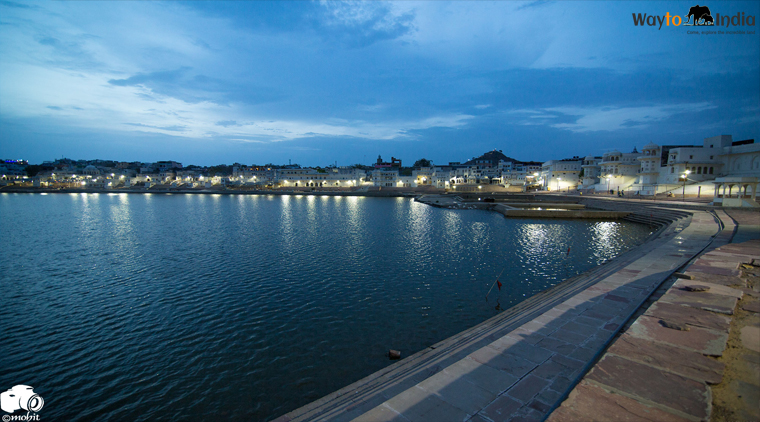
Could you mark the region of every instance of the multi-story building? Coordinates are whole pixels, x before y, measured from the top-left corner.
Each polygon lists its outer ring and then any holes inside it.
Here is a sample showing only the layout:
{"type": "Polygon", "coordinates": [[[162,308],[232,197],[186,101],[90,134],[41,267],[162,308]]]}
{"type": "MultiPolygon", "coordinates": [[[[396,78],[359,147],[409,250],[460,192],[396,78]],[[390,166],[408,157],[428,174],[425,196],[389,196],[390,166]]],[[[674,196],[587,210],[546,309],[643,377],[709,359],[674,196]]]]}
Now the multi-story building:
{"type": "Polygon", "coordinates": [[[451,187],[453,178],[452,173],[451,167],[447,166],[437,166],[432,168],[432,185],[438,188],[447,189],[451,187]]]}
{"type": "Polygon", "coordinates": [[[683,175],[689,172],[687,177],[693,181],[702,181],[714,179],[722,171],[723,163],[721,156],[726,148],[732,146],[732,135],[721,135],[704,139],[703,146],[683,146],[667,148],[663,146],[663,151],[667,150],[667,156],[664,171],[660,172],[659,184],[679,184],[682,180],[683,175]]]}
{"type": "Polygon", "coordinates": [[[616,150],[611,151],[604,154],[600,163],[599,161],[600,171],[600,182],[609,186],[610,190],[624,190],[636,183],[639,175],[640,163],[638,159],[642,154],[638,152],[636,148],[630,153],[622,153],[616,150]]]}
{"type": "Polygon", "coordinates": [[[541,172],[539,176],[539,181],[544,190],[550,190],[554,191],[559,190],[576,189],[579,183],[580,179],[579,175],[582,167],[583,160],[576,156],[576,157],[560,160],[551,160],[543,163],[541,172]]]}
{"type": "Polygon", "coordinates": [[[275,183],[283,187],[342,187],[340,188],[355,187],[361,185],[364,181],[366,174],[363,170],[352,168],[329,168],[324,170],[320,170],[309,168],[280,169],[276,173],[275,183]]]}
{"type": "Polygon", "coordinates": [[[580,183],[583,188],[589,188],[599,183],[601,179],[601,168],[600,164],[603,158],[604,157],[597,157],[589,155],[584,158],[581,166],[582,170],[580,176],[580,183]]]}
{"type": "Polygon", "coordinates": [[[660,173],[661,153],[661,149],[657,144],[649,143],[642,148],[642,153],[638,158],[640,165],[638,172],[639,176],[638,183],[640,192],[647,195],[651,195],[655,193],[660,173]]]}
{"type": "Polygon", "coordinates": [[[724,147],[721,156],[723,164],[721,177],[717,177],[714,181],[714,197],[713,204],[725,206],[736,206],[759,207],[757,192],[760,181],[760,145],[752,140],[745,140],[731,143],[729,147],[724,147]]]}
{"type": "Polygon", "coordinates": [[[414,185],[418,187],[423,186],[433,186],[433,179],[434,169],[431,167],[421,167],[421,168],[414,170],[412,174],[414,179],[414,185]]]}
{"type": "Polygon", "coordinates": [[[399,173],[398,168],[392,167],[383,167],[381,168],[375,168],[372,172],[372,182],[373,186],[380,187],[396,187],[399,180],[399,173]]]}
{"type": "Polygon", "coordinates": [[[13,160],[7,159],[5,160],[0,160],[0,175],[4,179],[14,179],[22,177],[26,175],[25,167],[29,164],[24,160],[13,160]]]}

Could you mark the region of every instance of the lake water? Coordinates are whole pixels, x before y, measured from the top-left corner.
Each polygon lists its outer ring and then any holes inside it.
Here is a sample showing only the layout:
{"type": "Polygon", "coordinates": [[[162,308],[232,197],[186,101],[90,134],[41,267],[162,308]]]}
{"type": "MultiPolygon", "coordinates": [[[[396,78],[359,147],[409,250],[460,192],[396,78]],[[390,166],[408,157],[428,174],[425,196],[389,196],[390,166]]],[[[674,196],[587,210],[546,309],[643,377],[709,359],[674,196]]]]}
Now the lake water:
{"type": "Polygon", "coordinates": [[[496,315],[496,299],[503,310],[640,243],[651,233],[649,227],[626,222],[510,219],[488,211],[437,209],[403,198],[275,196],[78,194],[0,194],[0,217],[3,229],[0,245],[0,390],[19,384],[31,385],[45,401],[40,420],[198,420],[203,419],[270,420],[391,364],[385,354],[392,347],[406,356],[496,315]],[[494,289],[486,303],[485,294],[502,269],[502,290],[494,289]]]}

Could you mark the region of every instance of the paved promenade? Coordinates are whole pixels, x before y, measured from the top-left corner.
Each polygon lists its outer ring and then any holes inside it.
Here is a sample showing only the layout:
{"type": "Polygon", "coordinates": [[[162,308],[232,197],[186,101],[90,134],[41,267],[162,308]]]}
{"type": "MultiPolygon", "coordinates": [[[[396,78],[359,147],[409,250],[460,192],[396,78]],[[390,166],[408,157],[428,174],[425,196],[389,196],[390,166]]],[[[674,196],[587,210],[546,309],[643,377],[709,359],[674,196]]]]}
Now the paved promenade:
{"type": "Polygon", "coordinates": [[[333,420],[382,421],[466,421],[543,420],[555,409],[610,342],[629,318],[660,284],[691,259],[711,245],[726,244],[734,231],[733,221],[719,209],[718,218],[706,211],[693,211],[692,216],[678,219],[670,225],[654,240],[606,265],[568,282],[548,296],[539,297],[511,309],[472,329],[446,340],[324,398],[280,417],[279,421],[333,420]]]}
{"type": "MultiPolygon", "coordinates": [[[[749,287],[739,274],[743,264],[760,264],[760,239],[743,243],[726,245],[701,256],[685,272],[686,279],[679,279],[620,336],[556,411],[547,420],[551,422],[579,421],[697,421],[711,419],[713,398],[710,386],[723,382],[725,362],[710,358],[722,356],[726,350],[732,318],[738,303],[745,293],[757,297],[758,286],[749,287]]],[[[756,375],[760,365],[760,318],[748,318],[753,323],[741,328],[735,348],[748,350],[738,367],[756,374],[749,377],[750,383],[739,379],[728,380],[729,396],[741,398],[726,410],[732,413],[730,420],[760,420],[760,379],[756,375]]],[[[760,312],[757,300],[741,300],[745,309],[755,313],[760,312]]]]}

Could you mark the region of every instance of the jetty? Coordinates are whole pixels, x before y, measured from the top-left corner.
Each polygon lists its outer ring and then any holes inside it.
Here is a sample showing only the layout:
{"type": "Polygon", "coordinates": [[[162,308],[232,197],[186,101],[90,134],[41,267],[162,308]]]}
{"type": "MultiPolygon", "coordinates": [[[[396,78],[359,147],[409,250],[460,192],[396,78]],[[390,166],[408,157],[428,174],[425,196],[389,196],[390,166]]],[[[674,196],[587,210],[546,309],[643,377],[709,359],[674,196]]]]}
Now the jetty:
{"type": "MultiPolygon", "coordinates": [[[[750,245],[739,252],[729,243],[741,226],[744,235],[754,236],[760,227],[760,214],[754,212],[740,225],[723,209],[686,204],[553,197],[538,201],[528,198],[496,202],[444,196],[419,199],[433,206],[462,209],[486,209],[504,213],[496,206],[503,205],[523,211],[543,211],[534,209],[521,209],[513,204],[554,204],[576,204],[584,207],[556,212],[609,211],[611,217],[652,225],[656,230],[645,243],[600,266],[538,294],[480,324],[433,345],[318,400],[279,417],[276,421],[473,421],[609,419],[593,413],[597,399],[607,407],[638,404],[639,420],[661,420],[700,420],[708,416],[711,408],[710,383],[716,381],[716,364],[702,360],[707,369],[694,369],[711,375],[695,378],[677,374],[688,384],[665,383],[666,388],[689,385],[689,405],[679,405],[680,396],[647,394],[640,387],[647,379],[626,376],[648,357],[632,357],[631,346],[615,353],[616,339],[628,336],[623,341],[654,341],[655,345],[641,349],[641,354],[652,354],[648,375],[660,371],[667,381],[672,374],[657,361],[663,350],[657,331],[672,335],[673,328],[652,326],[653,320],[674,309],[651,299],[658,290],[674,291],[663,303],[679,306],[666,322],[672,326],[686,328],[680,333],[700,336],[709,346],[687,350],[689,342],[664,345],[695,354],[718,356],[726,346],[727,336],[710,336],[702,332],[711,328],[692,326],[693,308],[712,313],[715,301],[726,311],[752,289],[723,286],[687,291],[675,280],[690,274],[715,274],[712,263],[734,276],[736,270],[722,267],[760,264],[760,248],[750,245]],[[620,359],[628,359],[633,363],[615,372],[620,359]],[[694,264],[702,256],[702,264],[694,264]]],[[[741,280],[732,278],[724,280],[727,285],[741,280]]],[[[613,419],[622,413],[609,413],[613,419]]],[[[539,214],[532,217],[548,218],[539,214]]]]}

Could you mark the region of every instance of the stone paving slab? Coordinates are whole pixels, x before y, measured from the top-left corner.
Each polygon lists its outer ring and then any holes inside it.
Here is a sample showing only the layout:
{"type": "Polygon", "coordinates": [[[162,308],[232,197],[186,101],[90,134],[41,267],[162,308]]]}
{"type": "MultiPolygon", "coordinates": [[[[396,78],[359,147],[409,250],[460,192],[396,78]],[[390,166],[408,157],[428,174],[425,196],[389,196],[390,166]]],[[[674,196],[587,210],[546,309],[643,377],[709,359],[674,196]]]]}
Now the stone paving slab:
{"type": "Polygon", "coordinates": [[[379,406],[356,418],[355,421],[360,422],[408,422],[409,420],[401,415],[400,413],[386,406],[379,406]]]}
{"type": "Polygon", "coordinates": [[[597,422],[608,422],[612,421],[623,422],[687,422],[692,420],[663,411],[652,405],[646,405],[634,399],[602,389],[597,385],[593,385],[584,380],[578,387],[571,392],[567,401],[568,405],[564,405],[552,414],[550,420],[554,422],[576,422],[580,421],[597,422]]]}
{"type": "Polygon", "coordinates": [[[429,393],[435,394],[448,403],[470,415],[476,413],[495,399],[499,393],[492,392],[468,381],[463,378],[444,371],[418,384],[418,387],[429,393]]]}
{"type": "Polygon", "coordinates": [[[736,297],[722,295],[705,292],[688,292],[680,289],[676,289],[671,291],[660,300],[665,302],[689,306],[715,312],[723,313],[729,315],[733,314],[737,301],[736,297]]]}
{"type": "Polygon", "coordinates": [[[643,315],[630,327],[626,334],[642,339],[652,341],[663,343],[678,347],[692,350],[706,355],[715,356],[721,356],[724,350],[728,337],[728,333],[694,327],[690,328],[687,332],[675,329],[667,328],[661,323],[662,320],[643,315]]]}
{"type": "Polygon", "coordinates": [[[755,352],[760,353],[760,327],[748,326],[741,329],[740,336],[743,346],[755,352]]]}
{"type": "Polygon", "coordinates": [[[685,274],[694,277],[694,281],[701,281],[728,286],[746,286],[746,284],[740,277],[736,276],[707,275],[699,272],[691,271],[686,271],[685,274]]]}
{"type": "Polygon", "coordinates": [[[749,312],[760,313],[760,302],[754,302],[754,303],[743,305],[742,309],[749,311],[749,312]]]}
{"type": "Polygon", "coordinates": [[[710,403],[704,399],[711,397],[708,387],[704,384],[682,376],[647,365],[612,355],[606,355],[588,375],[586,379],[590,381],[594,381],[606,386],[621,394],[626,394],[641,398],[651,403],[667,406],[684,416],[690,416],[700,419],[706,419],[709,414],[710,403]]]}
{"type": "Polygon", "coordinates": [[[728,316],[710,312],[704,312],[703,310],[684,305],[675,304],[659,301],[651,306],[645,313],[645,315],[655,318],[686,325],[716,330],[721,332],[728,333],[731,319],[728,316]]]}
{"type": "Polygon", "coordinates": [[[721,382],[725,365],[717,360],[683,349],[665,344],[646,340],[627,335],[623,335],[608,349],[607,353],[645,364],[662,370],[666,370],[700,382],[705,382],[709,384],[716,384],[721,382]]]}
{"type": "Polygon", "coordinates": [[[709,293],[733,297],[740,300],[744,293],[740,290],[722,285],[698,280],[678,280],[674,285],[675,288],[684,291],[688,291],[687,287],[692,286],[698,286],[707,287],[709,293]]]}
{"type": "MultiPolygon", "coordinates": [[[[722,381],[724,364],[708,356],[720,355],[726,346],[730,324],[730,315],[734,309],[720,309],[724,314],[706,310],[704,304],[730,300],[734,307],[743,294],[741,290],[708,283],[711,288],[710,293],[685,292],[682,288],[695,280],[678,280],[611,345],[601,359],[561,405],[547,420],[551,422],[574,420],[593,420],[611,399],[616,405],[621,395],[646,408],[654,407],[666,413],[657,415],[635,413],[636,420],[667,420],[671,417],[697,421],[710,419],[712,401],[710,386],[722,381]],[[663,324],[666,320],[674,323],[663,324]]],[[[707,253],[703,257],[711,259],[717,258],[736,263],[746,259],[747,250],[760,249],[753,246],[759,242],[753,242],[745,249],[742,245],[722,246],[707,253]],[[735,255],[730,252],[744,252],[735,255]]],[[[617,414],[621,407],[639,409],[635,404],[627,403],[604,411],[611,421],[626,417],[617,414]]],[[[756,340],[760,350],[760,327],[747,326],[745,339],[750,343],[756,340]]],[[[690,266],[687,272],[702,276],[700,267],[690,266]]],[[[729,307],[730,303],[720,303],[729,307]]]]}
{"type": "Polygon", "coordinates": [[[458,377],[495,395],[499,395],[515,384],[519,378],[498,370],[487,365],[481,365],[480,363],[469,358],[465,358],[446,368],[444,372],[453,377],[458,377]]]}
{"type": "MultiPolygon", "coordinates": [[[[401,395],[397,395],[386,402],[382,405],[402,415],[406,419],[412,422],[444,421],[448,420],[453,421],[463,421],[469,416],[468,413],[452,405],[439,396],[431,393],[419,387],[413,387],[401,395]]],[[[361,417],[357,420],[362,420],[361,417]]]]}

